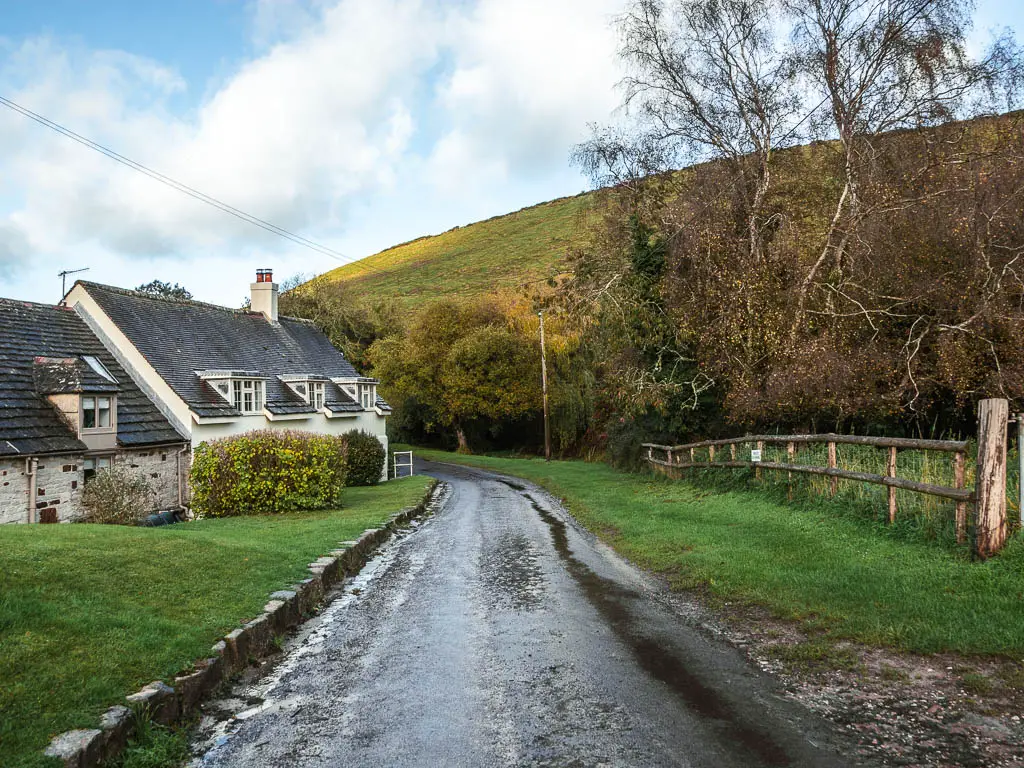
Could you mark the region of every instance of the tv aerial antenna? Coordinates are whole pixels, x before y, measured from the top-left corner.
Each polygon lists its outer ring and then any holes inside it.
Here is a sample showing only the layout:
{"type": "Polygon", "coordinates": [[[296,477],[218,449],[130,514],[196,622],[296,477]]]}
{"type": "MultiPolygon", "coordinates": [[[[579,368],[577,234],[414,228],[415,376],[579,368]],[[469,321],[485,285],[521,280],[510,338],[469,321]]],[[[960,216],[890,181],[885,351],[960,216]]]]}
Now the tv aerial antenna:
{"type": "Polygon", "coordinates": [[[64,270],[58,273],[58,275],[62,280],[62,300],[66,293],[66,276],[86,271],[90,268],[81,268],[74,270],[64,270]]]}

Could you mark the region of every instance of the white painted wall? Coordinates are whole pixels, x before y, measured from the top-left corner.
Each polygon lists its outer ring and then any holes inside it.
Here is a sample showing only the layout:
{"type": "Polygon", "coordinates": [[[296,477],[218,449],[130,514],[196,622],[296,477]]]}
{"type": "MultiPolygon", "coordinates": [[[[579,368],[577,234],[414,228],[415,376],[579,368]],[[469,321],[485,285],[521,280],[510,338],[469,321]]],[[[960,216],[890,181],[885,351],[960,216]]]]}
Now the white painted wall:
{"type": "Polygon", "coordinates": [[[268,429],[290,430],[335,435],[340,435],[354,431],[362,431],[377,437],[384,447],[386,456],[381,480],[387,480],[388,451],[389,447],[386,431],[386,418],[370,411],[356,414],[351,417],[329,419],[319,414],[307,419],[298,420],[270,421],[261,415],[239,417],[230,423],[214,424],[202,424],[192,423],[192,445],[197,447],[200,443],[242,434],[255,430],[268,429]]]}
{"type": "Polygon", "coordinates": [[[200,443],[262,429],[278,429],[338,435],[353,431],[362,431],[386,439],[386,419],[371,411],[359,413],[351,417],[329,419],[319,413],[307,419],[270,421],[264,415],[240,416],[228,423],[204,424],[192,423],[192,445],[196,446],[200,443]]]}

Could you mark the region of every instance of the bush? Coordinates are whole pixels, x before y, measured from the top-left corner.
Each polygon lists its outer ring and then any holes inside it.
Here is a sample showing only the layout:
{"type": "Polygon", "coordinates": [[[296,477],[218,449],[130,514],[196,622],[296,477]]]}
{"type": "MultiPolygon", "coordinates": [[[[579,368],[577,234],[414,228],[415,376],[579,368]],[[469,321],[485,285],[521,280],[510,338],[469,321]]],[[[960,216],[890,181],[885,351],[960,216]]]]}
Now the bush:
{"type": "Polygon", "coordinates": [[[274,514],[300,510],[313,510],[339,507],[347,472],[347,438],[295,431],[261,430],[202,444],[195,449],[191,471],[192,499],[193,510],[198,517],[222,517],[244,515],[274,514]]]}
{"type": "Polygon", "coordinates": [[[382,476],[387,454],[381,442],[374,436],[362,431],[353,431],[344,435],[348,442],[348,473],[346,485],[351,486],[369,486],[377,484],[382,476]]]}
{"type": "Polygon", "coordinates": [[[83,522],[130,525],[136,523],[151,510],[154,496],[153,490],[145,477],[123,465],[114,464],[108,468],[98,471],[85,486],[82,495],[82,505],[86,511],[83,522]]]}

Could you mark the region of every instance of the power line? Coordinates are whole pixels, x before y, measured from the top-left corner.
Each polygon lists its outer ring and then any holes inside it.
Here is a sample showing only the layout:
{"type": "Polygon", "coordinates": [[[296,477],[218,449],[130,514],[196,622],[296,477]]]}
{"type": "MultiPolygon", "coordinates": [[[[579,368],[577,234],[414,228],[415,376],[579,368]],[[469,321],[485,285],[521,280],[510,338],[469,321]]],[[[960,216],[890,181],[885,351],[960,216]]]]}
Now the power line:
{"type": "MultiPolygon", "coordinates": [[[[289,240],[297,244],[341,262],[346,266],[356,266],[368,272],[387,276],[393,274],[385,270],[366,264],[364,260],[356,259],[248,213],[131,159],[11,100],[0,95],[0,104],[74,141],[150,178],[248,223],[289,240]]],[[[517,288],[548,281],[551,276],[504,287],[517,288]]],[[[472,295],[461,291],[450,291],[443,294],[459,296],[472,295]]]]}
{"type": "MultiPolygon", "coordinates": [[[[18,113],[78,143],[176,190],[253,225],[346,264],[357,264],[358,260],[239,209],[176,180],[116,152],[75,132],[70,129],[0,95],[0,103],[18,113]]],[[[366,269],[377,271],[367,265],[359,265],[366,269]]]]}

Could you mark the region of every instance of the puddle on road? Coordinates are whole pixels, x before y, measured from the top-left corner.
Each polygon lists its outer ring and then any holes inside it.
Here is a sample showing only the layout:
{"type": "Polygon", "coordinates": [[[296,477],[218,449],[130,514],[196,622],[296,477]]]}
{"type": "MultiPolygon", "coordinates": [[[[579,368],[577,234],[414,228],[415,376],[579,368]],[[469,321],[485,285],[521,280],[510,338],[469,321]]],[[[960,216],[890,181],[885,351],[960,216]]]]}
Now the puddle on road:
{"type": "Polygon", "coordinates": [[[616,634],[633,652],[641,667],[656,679],[668,685],[691,709],[707,719],[718,721],[725,736],[741,745],[762,764],[770,766],[789,766],[792,762],[785,750],[767,734],[740,722],[726,700],[699,679],[668,649],[655,640],[639,632],[625,603],[644,598],[641,594],[599,575],[573,555],[569,545],[566,524],[539,504],[522,486],[503,480],[504,484],[522,493],[549,528],[556,552],[589,601],[602,615],[616,634]]]}

